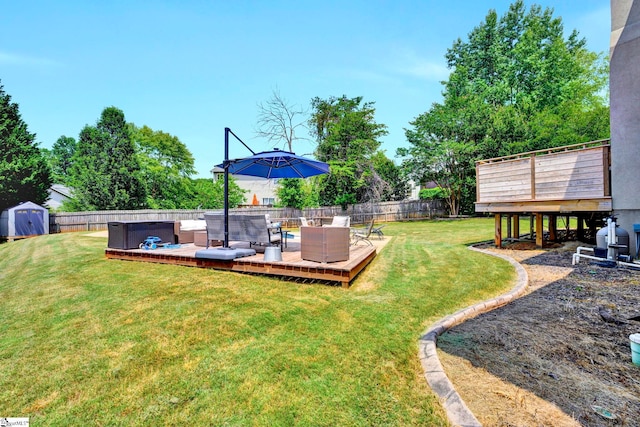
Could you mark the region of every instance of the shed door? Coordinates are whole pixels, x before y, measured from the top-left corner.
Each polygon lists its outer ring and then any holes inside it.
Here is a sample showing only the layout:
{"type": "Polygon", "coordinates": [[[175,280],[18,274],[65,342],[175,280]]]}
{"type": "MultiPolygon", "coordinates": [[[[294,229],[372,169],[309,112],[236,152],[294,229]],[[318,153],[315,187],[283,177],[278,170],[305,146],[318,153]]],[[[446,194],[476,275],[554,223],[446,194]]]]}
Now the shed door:
{"type": "Polygon", "coordinates": [[[15,236],[44,235],[44,218],[43,211],[38,209],[19,209],[14,211],[15,236]]]}

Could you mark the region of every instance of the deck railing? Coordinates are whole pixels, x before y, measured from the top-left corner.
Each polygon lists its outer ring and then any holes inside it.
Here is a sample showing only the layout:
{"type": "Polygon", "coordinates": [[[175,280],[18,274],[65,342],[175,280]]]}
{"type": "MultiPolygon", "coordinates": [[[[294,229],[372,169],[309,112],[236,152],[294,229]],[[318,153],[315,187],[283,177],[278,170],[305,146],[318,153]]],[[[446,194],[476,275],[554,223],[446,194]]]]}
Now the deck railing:
{"type": "Polygon", "coordinates": [[[610,181],[610,139],[528,152],[514,155],[478,161],[476,167],[477,203],[510,202],[528,202],[556,200],[598,199],[611,196],[610,181]]]}

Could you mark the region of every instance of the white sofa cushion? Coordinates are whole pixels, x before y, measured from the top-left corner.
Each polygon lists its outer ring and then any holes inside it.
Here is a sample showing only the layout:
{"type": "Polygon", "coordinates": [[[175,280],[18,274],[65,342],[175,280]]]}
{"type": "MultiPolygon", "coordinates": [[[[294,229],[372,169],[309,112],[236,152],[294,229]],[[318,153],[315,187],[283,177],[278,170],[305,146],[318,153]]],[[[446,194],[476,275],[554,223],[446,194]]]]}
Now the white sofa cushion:
{"type": "Polygon", "coordinates": [[[206,230],[206,221],[204,220],[181,220],[180,223],[180,230],[183,231],[197,231],[206,230]]]}
{"type": "Polygon", "coordinates": [[[330,225],[323,225],[326,227],[350,227],[350,216],[334,216],[330,225]]]}

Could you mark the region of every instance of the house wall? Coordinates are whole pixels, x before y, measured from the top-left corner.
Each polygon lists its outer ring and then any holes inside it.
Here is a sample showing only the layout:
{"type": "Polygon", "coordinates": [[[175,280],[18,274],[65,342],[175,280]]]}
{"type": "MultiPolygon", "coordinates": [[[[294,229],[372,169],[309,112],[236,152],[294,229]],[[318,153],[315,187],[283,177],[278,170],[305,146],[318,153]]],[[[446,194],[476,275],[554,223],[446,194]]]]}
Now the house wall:
{"type": "Polygon", "coordinates": [[[408,183],[409,185],[409,194],[407,198],[407,200],[419,200],[419,193],[421,189],[421,186],[411,179],[408,183]]]}
{"type": "Polygon", "coordinates": [[[45,206],[51,209],[57,209],[61,207],[64,201],[68,199],[67,197],[61,194],[51,190],[49,190],[49,199],[45,202],[45,206]]]}
{"type": "MultiPolygon", "coordinates": [[[[275,200],[276,196],[277,179],[269,179],[243,175],[232,175],[236,183],[241,189],[246,190],[245,196],[246,200],[243,204],[250,205],[252,204],[254,194],[255,194],[259,205],[269,205],[268,200],[275,200]]],[[[212,171],[214,180],[223,179],[224,173],[223,169],[215,167],[212,171]]]]}
{"type": "Polygon", "coordinates": [[[640,1],[632,0],[611,0],[610,78],[610,114],[611,136],[611,183],[614,215],[618,217],[618,224],[630,233],[630,253],[635,255],[635,237],[632,224],[640,223],[640,191],[638,187],[638,168],[640,164],[640,95],[640,69],[637,65],[640,61],[640,1]]]}
{"type": "Polygon", "coordinates": [[[238,175],[233,175],[234,179],[239,187],[247,191],[245,194],[246,200],[246,204],[252,204],[254,194],[255,194],[259,205],[265,205],[268,200],[275,200],[276,195],[275,194],[277,183],[277,179],[266,179],[248,176],[238,175]]]}
{"type": "Polygon", "coordinates": [[[44,206],[50,209],[57,210],[62,206],[63,202],[69,199],[71,194],[71,190],[67,187],[59,184],[54,184],[48,189],[49,197],[45,203],[44,206]]]}

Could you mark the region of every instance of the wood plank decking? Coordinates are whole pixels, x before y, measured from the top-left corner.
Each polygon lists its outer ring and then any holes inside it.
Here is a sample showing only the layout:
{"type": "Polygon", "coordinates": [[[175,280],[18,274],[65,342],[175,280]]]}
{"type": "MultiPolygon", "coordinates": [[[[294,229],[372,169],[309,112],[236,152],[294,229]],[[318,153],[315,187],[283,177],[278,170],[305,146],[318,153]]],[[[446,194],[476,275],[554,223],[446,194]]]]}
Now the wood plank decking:
{"type": "MultiPolygon", "coordinates": [[[[334,282],[347,289],[351,281],[377,256],[377,250],[390,240],[387,236],[384,240],[371,239],[373,246],[362,245],[350,246],[349,260],[345,261],[325,263],[302,260],[299,240],[289,240],[287,246],[282,254],[282,261],[264,261],[264,247],[254,247],[257,251],[256,255],[228,261],[195,258],[195,252],[205,248],[183,243],[179,248],[169,249],[160,248],[153,250],[134,249],[128,250],[107,248],[104,253],[108,259],[161,263],[204,268],[218,269],[243,273],[262,274],[313,281],[334,282]]],[[[248,247],[247,243],[230,242],[232,247],[248,247]]]]}

